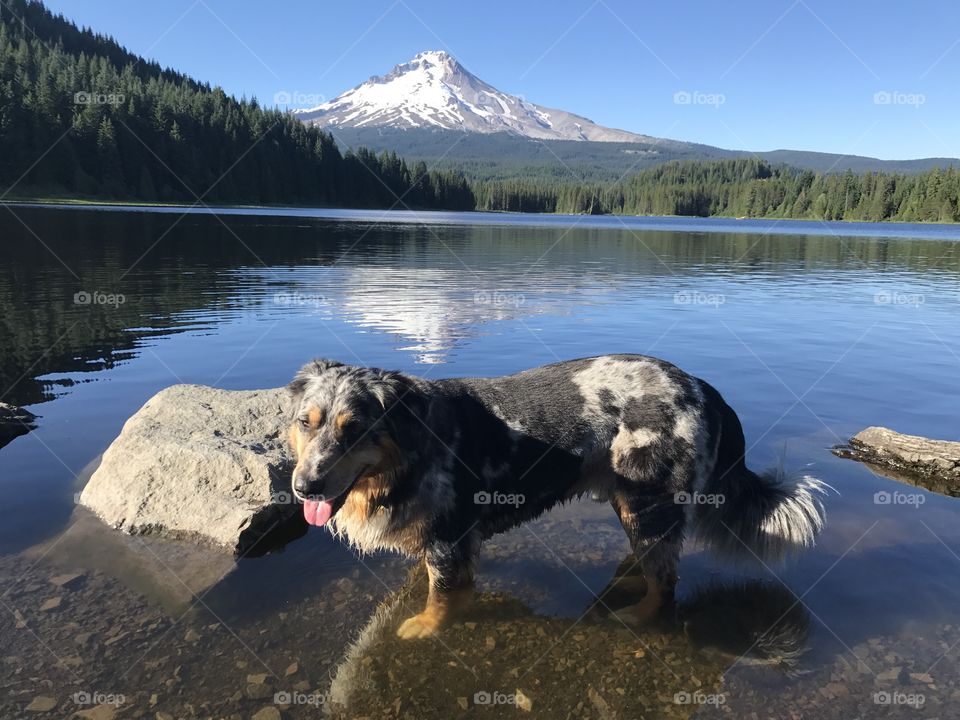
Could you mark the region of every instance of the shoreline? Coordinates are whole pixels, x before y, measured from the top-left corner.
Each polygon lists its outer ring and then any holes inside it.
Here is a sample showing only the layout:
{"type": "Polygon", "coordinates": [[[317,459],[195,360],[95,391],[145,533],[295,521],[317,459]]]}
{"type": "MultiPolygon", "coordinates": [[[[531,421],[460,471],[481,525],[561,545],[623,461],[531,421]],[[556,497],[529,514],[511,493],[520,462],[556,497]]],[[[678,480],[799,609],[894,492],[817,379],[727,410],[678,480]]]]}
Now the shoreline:
{"type": "Polygon", "coordinates": [[[376,225],[403,225],[427,227],[472,226],[506,229],[513,228],[615,230],[635,234],[639,232],[671,232],[700,235],[722,233],[756,236],[791,236],[797,238],[832,238],[840,241],[844,238],[867,238],[877,240],[919,240],[945,242],[960,242],[960,223],[906,223],[902,221],[867,222],[863,221],[828,221],[779,218],[743,218],[727,216],[642,216],[504,212],[500,211],[461,211],[349,208],[285,205],[222,205],[146,204],[127,201],[111,202],[52,200],[0,200],[0,204],[14,214],[13,208],[70,211],[171,214],[223,217],[242,216],[305,221],[318,226],[322,222],[361,223],[376,225]]]}
{"type": "Polygon", "coordinates": [[[105,200],[78,198],[28,198],[0,198],[0,206],[23,206],[46,207],[53,206],[95,208],[113,208],[182,209],[192,211],[220,209],[253,210],[325,210],[384,213],[407,212],[437,214],[455,213],[460,214],[494,215],[508,217],[587,218],[656,219],[712,220],[785,222],[801,222],[823,225],[834,223],[854,226],[859,225],[881,225],[898,226],[917,225],[939,227],[960,227],[960,222],[920,221],[910,221],[891,219],[877,221],[855,220],[825,220],[816,218],[796,217],[714,215],[632,215],[612,213],[593,214],[583,213],[532,212],[497,210],[451,210],[432,208],[407,208],[343,207],[311,204],[303,205],[294,203],[270,204],[216,203],[218,204],[122,200],[105,200]]]}

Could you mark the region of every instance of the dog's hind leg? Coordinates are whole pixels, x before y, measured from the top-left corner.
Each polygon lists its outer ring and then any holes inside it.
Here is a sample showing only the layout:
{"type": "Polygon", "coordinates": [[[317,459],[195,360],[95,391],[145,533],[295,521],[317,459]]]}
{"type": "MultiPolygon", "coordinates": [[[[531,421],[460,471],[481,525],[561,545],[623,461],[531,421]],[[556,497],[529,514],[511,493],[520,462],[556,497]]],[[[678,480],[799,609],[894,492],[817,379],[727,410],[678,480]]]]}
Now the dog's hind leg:
{"type": "Polygon", "coordinates": [[[678,577],[678,566],[683,537],[684,517],[683,506],[675,503],[673,495],[644,496],[636,493],[615,493],[613,503],[630,541],[636,562],[641,568],[646,585],[646,593],[640,602],[618,610],[615,614],[623,621],[635,624],[643,624],[653,619],[663,607],[672,604],[678,577]]]}
{"type": "Polygon", "coordinates": [[[646,593],[641,601],[616,611],[617,617],[626,622],[636,624],[644,624],[655,618],[663,608],[672,604],[677,580],[677,569],[682,541],[679,537],[669,536],[655,540],[648,548],[640,550],[642,556],[640,562],[647,588],[646,593]]]}
{"type": "Polygon", "coordinates": [[[452,617],[468,605],[473,595],[473,570],[479,550],[479,538],[472,533],[454,543],[436,542],[428,548],[425,559],[429,580],[429,588],[425,610],[403,621],[396,634],[403,639],[423,638],[434,634],[452,617]]]}
{"type": "Polygon", "coordinates": [[[697,484],[698,474],[702,474],[694,446],[695,437],[687,438],[697,427],[696,418],[683,417],[684,422],[678,421],[677,408],[652,405],[645,413],[634,418],[636,426],[624,425],[612,443],[611,458],[613,470],[619,475],[611,500],[625,530],[638,563],[643,572],[648,590],[641,602],[617,612],[621,619],[641,623],[651,620],[663,606],[672,603],[678,576],[679,557],[684,537],[687,505],[681,500],[688,497],[697,484]]]}

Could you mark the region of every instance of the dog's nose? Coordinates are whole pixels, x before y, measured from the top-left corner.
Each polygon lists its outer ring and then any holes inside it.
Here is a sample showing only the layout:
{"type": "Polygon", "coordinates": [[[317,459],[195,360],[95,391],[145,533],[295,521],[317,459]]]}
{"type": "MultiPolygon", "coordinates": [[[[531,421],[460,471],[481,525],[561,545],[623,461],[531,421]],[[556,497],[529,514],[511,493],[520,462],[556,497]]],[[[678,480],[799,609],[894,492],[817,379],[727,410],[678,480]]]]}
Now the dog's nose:
{"type": "Polygon", "coordinates": [[[314,483],[307,475],[296,473],[293,479],[293,487],[296,492],[302,495],[307,495],[312,494],[314,487],[314,483]]]}

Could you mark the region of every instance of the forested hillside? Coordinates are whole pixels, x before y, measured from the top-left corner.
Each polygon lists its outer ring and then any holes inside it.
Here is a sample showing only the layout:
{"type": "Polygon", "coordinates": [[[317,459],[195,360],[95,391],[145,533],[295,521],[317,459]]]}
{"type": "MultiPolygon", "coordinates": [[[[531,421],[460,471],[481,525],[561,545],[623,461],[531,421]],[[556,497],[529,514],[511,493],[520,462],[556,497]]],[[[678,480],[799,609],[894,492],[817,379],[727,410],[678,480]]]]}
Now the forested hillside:
{"type": "Polygon", "coordinates": [[[473,134],[450,130],[349,127],[337,126],[334,137],[342,147],[365,147],[378,151],[392,151],[409,160],[424,160],[431,168],[461,170],[470,181],[549,177],[565,179],[575,176],[586,182],[611,182],[669,161],[695,161],[706,162],[724,159],[760,158],[774,166],[783,165],[815,172],[840,174],[849,170],[855,173],[878,172],[893,174],[911,174],[952,166],[960,168],[960,159],[944,157],[932,157],[903,160],[887,160],[855,155],[793,150],[751,151],[726,149],[700,144],[663,138],[631,143],[560,140],[535,140],[507,133],[473,134]]]}
{"type": "Polygon", "coordinates": [[[768,217],[829,220],[951,222],[960,221],[960,173],[954,168],[936,169],[920,174],[853,173],[817,174],[784,166],[772,166],[764,160],[752,158],[706,162],[672,162],[653,167],[616,184],[558,183],[551,179],[490,181],[474,184],[478,210],[643,215],[674,215],[768,217]]]}
{"type": "Polygon", "coordinates": [[[469,188],[457,172],[427,173],[425,164],[412,170],[394,154],[375,155],[365,151],[342,154],[328,134],[307,127],[286,113],[261,107],[256,100],[238,100],[221,91],[131,54],[109,38],[79,29],[61,16],[51,15],[42,4],[25,0],[3,0],[0,11],[0,192],[15,184],[13,196],[55,196],[193,202],[199,195],[206,202],[253,203],[303,203],[363,207],[390,207],[399,195],[411,207],[470,209],[474,204],[469,188]]]}

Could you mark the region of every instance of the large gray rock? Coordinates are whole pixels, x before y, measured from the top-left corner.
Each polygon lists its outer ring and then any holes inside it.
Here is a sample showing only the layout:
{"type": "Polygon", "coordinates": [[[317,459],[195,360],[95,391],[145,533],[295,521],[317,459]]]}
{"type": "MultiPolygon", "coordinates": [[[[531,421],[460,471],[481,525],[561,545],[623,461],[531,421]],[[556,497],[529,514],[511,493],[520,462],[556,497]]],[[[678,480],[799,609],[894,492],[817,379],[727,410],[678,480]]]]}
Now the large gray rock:
{"type": "Polygon", "coordinates": [[[960,495],[960,442],[936,440],[918,436],[902,434],[884,427],[869,427],[851,438],[848,445],[835,447],[833,452],[839,456],[860,461],[898,479],[906,480],[943,494],[960,495]]]}
{"type": "Polygon", "coordinates": [[[197,385],[175,385],[155,394],[124,426],[118,438],[110,446],[78,499],[112,527],[131,533],[157,533],[176,538],[200,539],[238,554],[260,554],[281,542],[307,531],[299,507],[290,500],[290,471],[292,466],[284,440],[288,423],[285,390],[228,391],[197,385]]]}
{"type": "Polygon", "coordinates": [[[0,449],[10,442],[15,438],[27,433],[34,429],[36,416],[21,408],[5,403],[0,402],[0,449]]]}

